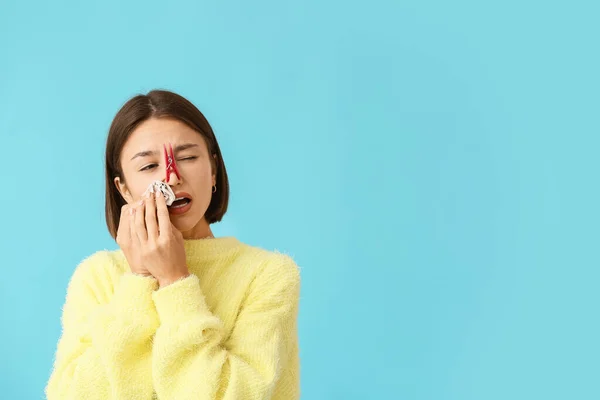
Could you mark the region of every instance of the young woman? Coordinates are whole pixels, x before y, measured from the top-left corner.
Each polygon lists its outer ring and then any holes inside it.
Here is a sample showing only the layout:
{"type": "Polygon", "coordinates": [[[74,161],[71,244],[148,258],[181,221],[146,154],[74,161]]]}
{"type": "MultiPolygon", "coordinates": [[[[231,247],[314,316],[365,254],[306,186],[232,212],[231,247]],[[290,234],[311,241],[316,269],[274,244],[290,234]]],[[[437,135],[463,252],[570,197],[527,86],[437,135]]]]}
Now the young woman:
{"type": "Polygon", "coordinates": [[[106,151],[106,219],[109,231],[121,249],[99,251],[84,259],[76,269],[69,283],[62,316],[63,333],[58,343],[54,367],[45,392],[49,400],[138,399],[184,400],[189,399],[297,399],[299,395],[299,357],[297,334],[297,319],[300,283],[298,267],[290,256],[244,244],[234,237],[214,237],[209,225],[221,220],[227,209],[229,192],[227,173],[215,135],[201,112],[185,98],[168,91],[154,91],[130,99],[116,115],[108,135],[106,151]],[[177,200],[169,207],[162,195],[144,195],[151,182],[164,181],[172,188],[177,200]]]}

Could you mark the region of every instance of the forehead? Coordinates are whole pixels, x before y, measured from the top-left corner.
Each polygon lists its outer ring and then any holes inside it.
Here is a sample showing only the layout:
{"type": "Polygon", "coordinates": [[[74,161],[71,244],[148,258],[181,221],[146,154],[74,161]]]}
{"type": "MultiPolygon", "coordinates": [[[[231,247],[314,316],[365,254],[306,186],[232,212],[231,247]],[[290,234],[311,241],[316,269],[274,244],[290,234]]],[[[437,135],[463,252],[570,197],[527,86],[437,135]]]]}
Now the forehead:
{"type": "Polygon", "coordinates": [[[122,152],[123,159],[129,159],[135,154],[140,151],[153,150],[162,152],[163,144],[171,143],[173,146],[184,143],[195,143],[199,144],[201,148],[205,148],[205,144],[201,135],[184,123],[178,120],[163,118],[158,119],[152,118],[141,123],[131,134],[124,146],[122,152]]]}

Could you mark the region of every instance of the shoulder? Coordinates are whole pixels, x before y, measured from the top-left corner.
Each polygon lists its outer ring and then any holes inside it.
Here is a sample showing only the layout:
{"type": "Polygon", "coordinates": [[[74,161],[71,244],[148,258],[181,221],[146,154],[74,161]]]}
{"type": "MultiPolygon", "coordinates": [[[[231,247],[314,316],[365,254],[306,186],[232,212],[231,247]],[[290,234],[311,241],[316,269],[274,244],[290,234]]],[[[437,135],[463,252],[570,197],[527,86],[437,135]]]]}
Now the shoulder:
{"type": "Polygon", "coordinates": [[[113,287],[115,282],[122,276],[125,271],[125,266],[123,262],[124,257],[120,250],[99,250],[90,255],[86,256],[76,267],[69,282],[68,291],[76,291],[83,288],[95,291],[100,290],[104,291],[113,287]]]}
{"type": "Polygon", "coordinates": [[[121,250],[99,250],[92,254],[85,257],[77,266],[73,275],[91,276],[100,274],[124,272],[123,257],[121,250]]]}
{"type": "Polygon", "coordinates": [[[290,284],[295,284],[300,282],[300,268],[293,257],[291,255],[275,251],[271,251],[265,263],[263,274],[269,276],[271,275],[279,279],[282,279],[290,284]]]}
{"type": "Polygon", "coordinates": [[[278,251],[272,251],[254,248],[254,250],[261,261],[256,264],[256,268],[254,272],[254,278],[251,282],[246,300],[249,309],[258,310],[262,312],[272,312],[276,315],[285,316],[293,316],[298,308],[300,297],[300,268],[292,256],[278,251]]]}
{"type": "Polygon", "coordinates": [[[242,257],[246,257],[254,259],[258,276],[272,276],[297,281],[295,280],[300,280],[300,268],[294,257],[291,254],[282,252],[278,250],[269,250],[259,247],[246,244],[243,244],[241,253],[242,257]]]}
{"type": "Polygon", "coordinates": [[[244,265],[254,265],[254,278],[251,286],[252,292],[265,294],[270,293],[278,296],[289,297],[297,297],[300,287],[301,276],[300,275],[300,267],[292,255],[275,250],[267,250],[259,247],[248,245],[244,245],[241,257],[248,257],[255,262],[244,262],[244,265]]]}

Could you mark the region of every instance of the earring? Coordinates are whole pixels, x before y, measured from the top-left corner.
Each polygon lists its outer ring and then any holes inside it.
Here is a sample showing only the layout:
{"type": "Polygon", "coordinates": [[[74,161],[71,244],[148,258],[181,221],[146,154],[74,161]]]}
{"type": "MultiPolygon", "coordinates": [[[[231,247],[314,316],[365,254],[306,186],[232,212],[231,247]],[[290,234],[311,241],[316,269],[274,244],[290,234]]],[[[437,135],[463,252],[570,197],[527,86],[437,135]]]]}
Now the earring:
{"type": "Polygon", "coordinates": [[[216,185],[213,185],[213,188],[212,193],[215,193],[216,191],[216,185]]]}

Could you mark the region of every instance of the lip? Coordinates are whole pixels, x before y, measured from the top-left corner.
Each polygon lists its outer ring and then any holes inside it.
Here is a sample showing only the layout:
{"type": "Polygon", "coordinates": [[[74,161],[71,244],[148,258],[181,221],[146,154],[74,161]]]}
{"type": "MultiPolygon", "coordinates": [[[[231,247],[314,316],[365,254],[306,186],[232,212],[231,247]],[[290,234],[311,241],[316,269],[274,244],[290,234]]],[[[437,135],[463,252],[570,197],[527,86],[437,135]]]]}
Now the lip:
{"type": "Polygon", "coordinates": [[[169,214],[172,215],[180,215],[185,213],[191,209],[191,206],[193,202],[193,200],[190,194],[185,192],[179,192],[175,194],[175,198],[185,197],[189,199],[190,200],[188,204],[180,208],[174,208],[168,207],[169,214]]]}

